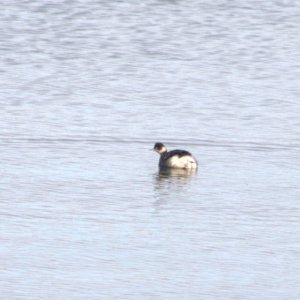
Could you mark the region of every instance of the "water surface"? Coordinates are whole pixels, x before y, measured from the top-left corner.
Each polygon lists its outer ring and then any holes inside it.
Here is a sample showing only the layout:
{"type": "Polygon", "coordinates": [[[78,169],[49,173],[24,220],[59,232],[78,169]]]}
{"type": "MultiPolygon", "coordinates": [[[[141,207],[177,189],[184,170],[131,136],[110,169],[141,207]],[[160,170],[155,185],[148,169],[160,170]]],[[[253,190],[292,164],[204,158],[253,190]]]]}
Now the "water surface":
{"type": "Polygon", "coordinates": [[[10,299],[300,299],[299,151],[300,45],[298,35],[300,28],[299,3],[290,1],[153,1],[141,3],[98,1],[65,1],[58,4],[48,2],[14,1],[3,3],[0,12],[1,25],[0,72],[1,95],[0,134],[1,184],[0,200],[1,258],[0,287],[2,298],[10,299]],[[179,172],[158,172],[158,155],[150,151],[155,142],[164,142],[170,149],[179,148],[191,151],[199,161],[199,170],[194,174],[179,172]]]}

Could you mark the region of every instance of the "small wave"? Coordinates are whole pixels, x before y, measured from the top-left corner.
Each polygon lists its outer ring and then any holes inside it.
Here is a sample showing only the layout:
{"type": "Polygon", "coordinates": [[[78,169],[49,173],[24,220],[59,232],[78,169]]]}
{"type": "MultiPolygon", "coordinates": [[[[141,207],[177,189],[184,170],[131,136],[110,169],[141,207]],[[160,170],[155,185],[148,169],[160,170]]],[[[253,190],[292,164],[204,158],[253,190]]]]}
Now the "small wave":
{"type": "MultiPolygon", "coordinates": [[[[30,145],[71,144],[140,144],[152,146],[158,140],[151,139],[125,138],[92,136],[88,137],[80,136],[67,136],[63,137],[0,137],[0,144],[12,145],[15,144],[30,145]]],[[[247,150],[250,151],[260,151],[264,152],[277,151],[300,151],[300,144],[292,143],[287,144],[283,143],[269,143],[249,141],[233,141],[227,142],[220,140],[215,140],[199,139],[191,141],[186,139],[164,139],[163,142],[169,146],[176,147],[183,146],[215,148],[224,148],[239,151],[247,150]]]]}

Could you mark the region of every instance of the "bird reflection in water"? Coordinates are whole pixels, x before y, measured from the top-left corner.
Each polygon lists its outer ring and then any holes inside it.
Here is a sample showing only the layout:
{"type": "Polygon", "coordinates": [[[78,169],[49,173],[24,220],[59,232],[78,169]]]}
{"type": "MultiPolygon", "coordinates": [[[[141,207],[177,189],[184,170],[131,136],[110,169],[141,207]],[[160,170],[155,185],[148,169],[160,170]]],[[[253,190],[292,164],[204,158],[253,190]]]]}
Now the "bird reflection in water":
{"type": "Polygon", "coordinates": [[[159,172],[158,173],[158,180],[161,181],[165,180],[166,179],[174,179],[174,180],[178,179],[183,181],[187,180],[190,176],[194,175],[197,173],[197,169],[186,169],[168,168],[160,168],[159,172]]]}
{"type": "Polygon", "coordinates": [[[189,189],[189,184],[191,180],[197,172],[197,169],[187,169],[165,168],[161,168],[155,175],[155,182],[154,186],[155,196],[155,203],[154,201],[155,212],[157,212],[164,208],[167,208],[167,204],[174,202],[174,199],[178,199],[186,197],[186,190],[189,189]]]}

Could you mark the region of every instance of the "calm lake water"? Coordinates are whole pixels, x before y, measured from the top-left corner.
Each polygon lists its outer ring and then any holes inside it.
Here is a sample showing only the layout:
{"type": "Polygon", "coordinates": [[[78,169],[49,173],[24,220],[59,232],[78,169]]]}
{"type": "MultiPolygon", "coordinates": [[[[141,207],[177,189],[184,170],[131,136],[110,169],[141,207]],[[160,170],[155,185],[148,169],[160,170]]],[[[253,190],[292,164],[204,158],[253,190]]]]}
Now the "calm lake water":
{"type": "Polygon", "coordinates": [[[0,185],[0,251],[1,257],[0,290],[2,299],[288,299],[300,299],[300,140],[300,13],[300,2],[284,0],[264,1],[171,1],[163,0],[141,1],[23,1],[3,1],[0,12],[1,36],[0,82],[1,86],[0,143],[1,174],[0,185]],[[191,151],[199,161],[199,171],[194,174],[178,172],[158,173],[158,154],[150,151],[155,142],[163,142],[171,149],[177,148],[191,151]]]}

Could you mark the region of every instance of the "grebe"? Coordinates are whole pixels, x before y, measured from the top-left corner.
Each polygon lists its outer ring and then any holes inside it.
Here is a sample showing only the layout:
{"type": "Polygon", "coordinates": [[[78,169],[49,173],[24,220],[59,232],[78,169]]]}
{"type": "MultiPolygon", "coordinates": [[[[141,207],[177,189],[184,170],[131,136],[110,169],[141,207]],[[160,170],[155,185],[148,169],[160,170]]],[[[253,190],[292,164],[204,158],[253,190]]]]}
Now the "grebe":
{"type": "Polygon", "coordinates": [[[196,160],[192,155],[192,154],[187,151],[183,150],[173,150],[168,152],[166,147],[164,144],[160,143],[156,143],[154,146],[153,150],[160,154],[159,167],[162,168],[169,168],[190,169],[196,169],[198,165],[198,164],[196,160]]]}

